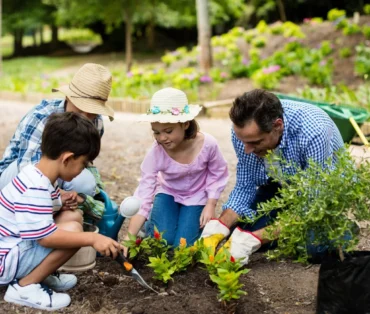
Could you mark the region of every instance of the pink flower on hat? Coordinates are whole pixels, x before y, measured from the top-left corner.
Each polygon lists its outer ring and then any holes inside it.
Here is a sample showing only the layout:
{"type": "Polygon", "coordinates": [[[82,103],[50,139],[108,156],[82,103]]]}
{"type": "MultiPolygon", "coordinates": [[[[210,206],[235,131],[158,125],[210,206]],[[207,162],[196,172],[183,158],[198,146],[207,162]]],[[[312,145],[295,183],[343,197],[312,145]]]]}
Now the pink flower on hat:
{"type": "Polygon", "coordinates": [[[176,115],[176,116],[180,114],[180,112],[179,108],[177,108],[173,107],[171,111],[172,115],[176,115]]]}

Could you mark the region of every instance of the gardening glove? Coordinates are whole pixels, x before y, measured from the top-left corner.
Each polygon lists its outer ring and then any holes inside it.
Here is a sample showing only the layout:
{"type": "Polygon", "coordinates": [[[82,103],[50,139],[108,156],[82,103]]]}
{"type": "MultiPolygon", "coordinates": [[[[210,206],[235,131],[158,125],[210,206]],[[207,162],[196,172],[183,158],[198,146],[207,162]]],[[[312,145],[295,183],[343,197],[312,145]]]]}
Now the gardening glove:
{"type": "Polygon", "coordinates": [[[227,227],[221,222],[217,219],[211,219],[205,226],[201,235],[201,238],[205,239],[204,240],[204,246],[206,247],[210,247],[212,250],[212,254],[214,254],[217,247],[220,242],[226,237],[230,234],[230,231],[228,227],[227,227]]]}
{"type": "Polygon", "coordinates": [[[228,250],[230,253],[233,258],[238,259],[244,258],[240,261],[243,266],[247,264],[252,253],[256,252],[260,248],[262,243],[260,239],[256,236],[250,232],[241,229],[237,227],[232,234],[226,243],[222,247],[219,251],[220,253],[223,250],[228,250]]]}

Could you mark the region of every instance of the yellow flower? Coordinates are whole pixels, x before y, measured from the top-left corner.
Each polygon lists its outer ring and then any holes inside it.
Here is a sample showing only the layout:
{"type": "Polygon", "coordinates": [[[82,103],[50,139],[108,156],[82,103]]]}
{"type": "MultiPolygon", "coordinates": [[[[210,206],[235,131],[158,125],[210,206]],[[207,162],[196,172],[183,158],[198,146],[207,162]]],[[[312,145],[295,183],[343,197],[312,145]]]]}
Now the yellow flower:
{"type": "Polygon", "coordinates": [[[186,239],[184,238],[180,238],[180,247],[186,247],[187,243],[186,244],[186,239]]]}
{"type": "Polygon", "coordinates": [[[209,256],[209,260],[212,264],[214,261],[214,256],[212,255],[209,256]]]}

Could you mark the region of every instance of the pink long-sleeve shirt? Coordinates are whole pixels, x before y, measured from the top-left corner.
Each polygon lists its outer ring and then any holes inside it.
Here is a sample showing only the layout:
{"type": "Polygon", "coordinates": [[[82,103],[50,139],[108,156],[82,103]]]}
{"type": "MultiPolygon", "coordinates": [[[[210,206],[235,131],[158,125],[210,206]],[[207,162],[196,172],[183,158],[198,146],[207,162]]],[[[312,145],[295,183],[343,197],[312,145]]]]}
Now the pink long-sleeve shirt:
{"type": "Polygon", "coordinates": [[[142,201],[138,214],[148,219],[151,210],[154,197],[157,193],[162,193],[174,196],[174,201],[187,206],[196,205],[205,205],[208,199],[218,199],[227,184],[228,176],[228,172],[227,163],[223,157],[218,146],[216,139],[208,134],[204,133],[204,141],[202,149],[191,163],[187,164],[182,164],[177,162],[168,155],[162,146],[155,142],[143,161],[141,165],[141,180],[134,194],[137,197],[142,201]]]}

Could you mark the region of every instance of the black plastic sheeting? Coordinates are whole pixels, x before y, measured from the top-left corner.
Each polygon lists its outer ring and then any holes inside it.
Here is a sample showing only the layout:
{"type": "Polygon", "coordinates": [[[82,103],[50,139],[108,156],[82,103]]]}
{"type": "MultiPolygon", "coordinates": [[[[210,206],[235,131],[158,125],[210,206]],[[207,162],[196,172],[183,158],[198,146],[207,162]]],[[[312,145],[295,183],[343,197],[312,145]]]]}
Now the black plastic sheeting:
{"type": "Polygon", "coordinates": [[[317,298],[317,310],[316,314],[370,314],[370,251],[362,251],[360,252],[353,252],[346,254],[343,262],[336,258],[329,258],[322,262],[319,273],[319,280],[317,298]]]}

